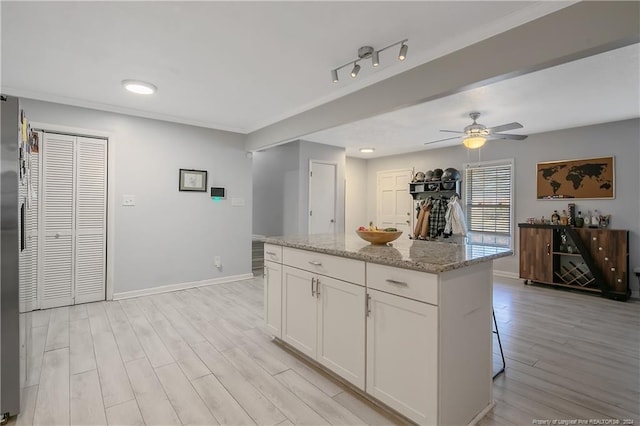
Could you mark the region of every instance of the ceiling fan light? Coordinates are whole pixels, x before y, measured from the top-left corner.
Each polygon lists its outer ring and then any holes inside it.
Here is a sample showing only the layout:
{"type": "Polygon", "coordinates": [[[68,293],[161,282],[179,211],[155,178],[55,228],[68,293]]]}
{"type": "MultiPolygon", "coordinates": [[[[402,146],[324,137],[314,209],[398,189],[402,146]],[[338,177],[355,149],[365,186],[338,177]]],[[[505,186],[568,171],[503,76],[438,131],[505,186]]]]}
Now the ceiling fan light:
{"type": "Polygon", "coordinates": [[[372,66],[375,67],[379,66],[379,53],[378,51],[374,51],[372,54],[372,66]]]}
{"type": "Polygon", "coordinates": [[[338,75],[338,71],[339,70],[335,69],[331,71],[332,79],[333,83],[337,83],[339,80],[338,75]]]}
{"type": "Polygon", "coordinates": [[[487,139],[485,137],[479,136],[470,136],[465,138],[464,137],[463,142],[464,146],[470,149],[476,149],[482,147],[485,143],[487,139]]]}

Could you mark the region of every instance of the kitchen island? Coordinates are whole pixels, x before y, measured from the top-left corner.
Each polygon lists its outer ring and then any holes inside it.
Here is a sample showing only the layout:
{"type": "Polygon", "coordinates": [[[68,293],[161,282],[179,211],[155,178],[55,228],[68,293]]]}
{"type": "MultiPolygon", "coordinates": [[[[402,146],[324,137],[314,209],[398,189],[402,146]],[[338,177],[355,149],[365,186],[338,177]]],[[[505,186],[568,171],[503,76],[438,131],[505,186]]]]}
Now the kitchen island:
{"type": "Polygon", "coordinates": [[[337,234],[266,238],[265,243],[265,320],[267,330],[277,339],[352,385],[374,401],[388,406],[418,424],[470,424],[482,417],[493,406],[492,391],[492,260],[513,254],[509,249],[464,244],[460,239],[449,242],[418,241],[401,238],[386,246],[371,245],[357,236],[337,234]]]}

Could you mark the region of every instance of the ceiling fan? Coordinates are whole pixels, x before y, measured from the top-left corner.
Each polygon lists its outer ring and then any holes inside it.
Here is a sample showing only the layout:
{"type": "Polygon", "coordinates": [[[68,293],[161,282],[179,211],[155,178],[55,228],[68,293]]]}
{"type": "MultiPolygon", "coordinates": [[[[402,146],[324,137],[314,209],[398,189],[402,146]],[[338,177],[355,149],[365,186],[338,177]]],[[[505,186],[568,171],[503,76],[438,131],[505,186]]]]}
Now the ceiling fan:
{"type": "Polygon", "coordinates": [[[475,121],[480,117],[480,112],[471,112],[469,115],[474,122],[466,127],[462,131],[444,130],[439,130],[443,132],[458,133],[462,135],[428,142],[424,143],[427,145],[463,137],[463,144],[469,148],[480,148],[487,140],[498,139],[521,140],[527,139],[528,135],[521,135],[501,133],[500,132],[518,129],[523,127],[520,123],[514,122],[492,127],[488,127],[475,121]]]}

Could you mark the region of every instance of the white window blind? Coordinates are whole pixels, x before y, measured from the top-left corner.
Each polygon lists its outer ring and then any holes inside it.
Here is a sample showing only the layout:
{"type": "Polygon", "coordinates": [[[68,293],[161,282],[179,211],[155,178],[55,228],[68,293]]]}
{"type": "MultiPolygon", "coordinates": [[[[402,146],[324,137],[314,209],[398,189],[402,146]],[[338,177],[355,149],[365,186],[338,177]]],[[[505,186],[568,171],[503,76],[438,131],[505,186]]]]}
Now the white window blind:
{"type": "Polygon", "coordinates": [[[470,164],[465,167],[465,194],[466,216],[470,242],[477,244],[504,247],[512,247],[512,221],[513,179],[513,161],[491,162],[470,164]]]}

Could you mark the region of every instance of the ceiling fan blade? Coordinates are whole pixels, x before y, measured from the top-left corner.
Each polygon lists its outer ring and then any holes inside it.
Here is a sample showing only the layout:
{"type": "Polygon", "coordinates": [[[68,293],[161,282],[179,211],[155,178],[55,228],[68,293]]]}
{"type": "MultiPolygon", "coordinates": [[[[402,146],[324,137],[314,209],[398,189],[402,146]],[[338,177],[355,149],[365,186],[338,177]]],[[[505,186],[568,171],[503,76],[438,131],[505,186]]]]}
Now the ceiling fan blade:
{"type": "Polygon", "coordinates": [[[447,130],[440,130],[440,132],[444,132],[455,133],[464,134],[464,132],[457,131],[447,130]]]}
{"type": "Polygon", "coordinates": [[[448,140],[459,139],[459,137],[455,136],[457,137],[453,137],[437,140],[424,143],[425,145],[434,144],[440,142],[446,141],[448,140]]]}
{"type": "Polygon", "coordinates": [[[515,122],[505,124],[486,129],[493,133],[497,133],[521,128],[524,126],[519,123],[515,122]]]}
{"type": "Polygon", "coordinates": [[[492,139],[500,139],[519,140],[523,140],[525,139],[529,136],[527,135],[505,134],[497,133],[493,133],[487,138],[492,139]]]}

